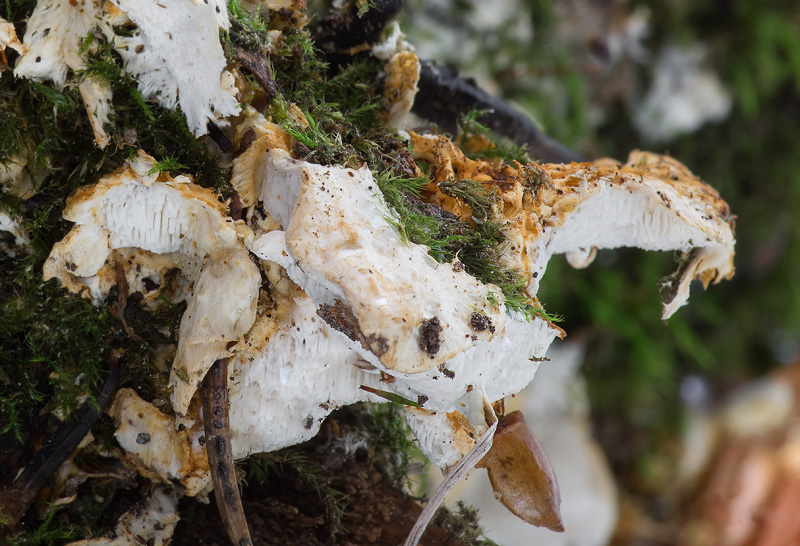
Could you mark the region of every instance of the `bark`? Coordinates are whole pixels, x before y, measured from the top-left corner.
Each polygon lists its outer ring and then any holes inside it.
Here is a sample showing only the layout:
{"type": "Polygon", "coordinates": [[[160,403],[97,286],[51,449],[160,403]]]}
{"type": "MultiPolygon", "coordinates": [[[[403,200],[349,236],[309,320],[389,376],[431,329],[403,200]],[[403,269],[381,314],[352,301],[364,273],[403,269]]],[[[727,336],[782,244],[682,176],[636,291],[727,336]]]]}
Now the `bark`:
{"type": "Polygon", "coordinates": [[[535,159],[550,163],[564,163],[582,161],[582,156],[543,134],[530,117],[516,110],[507,103],[479,88],[474,81],[460,77],[457,71],[423,60],[418,92],[412,110],[416,114],[437,124],[446,131],[456,135],[458,131],[458,120],[472,110],[484,110],[484,114],[478,117],[478,121],[499,134],[528,147],[529,154],[535,159]]]}

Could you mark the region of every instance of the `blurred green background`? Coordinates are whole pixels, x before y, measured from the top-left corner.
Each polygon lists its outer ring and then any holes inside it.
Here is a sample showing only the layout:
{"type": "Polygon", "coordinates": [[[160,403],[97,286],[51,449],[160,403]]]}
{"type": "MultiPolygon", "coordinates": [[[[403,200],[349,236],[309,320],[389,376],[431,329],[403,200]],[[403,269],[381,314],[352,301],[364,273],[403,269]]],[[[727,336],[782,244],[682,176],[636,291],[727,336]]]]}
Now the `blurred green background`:
{"type": "Polygon", "coordinates": [[[675,442],[687,407],[710,407],[733,389],[777,367],[796,361],[800,350],[800,284],[796,280],[800,266],[800,223],[795,220],[800,204],[800,132],[796,129],[800,114],[800,3],[788,1],[660,0],[656,2],[504,0],[407,1],[403,28],[420,55],[455,67],[531,115],[547,134],[593,159],[604,155],[624,160],[631,149],[641,148],[674,156],[718,190],[737,216],[736,277],[706,291],[694,285],[689,303],[666,324],[661,321],[657,279],[673,270],[673,256],[628,249],[602,252],[588,270],[574,271],[559,256],[551,262],[538,295],[549,311],[565,316],[564,330],[587,343],[587,359],[582,369],[588,380],[595,431],[625,489],[647,495],[666,486],[675,464],[675,442]]]}

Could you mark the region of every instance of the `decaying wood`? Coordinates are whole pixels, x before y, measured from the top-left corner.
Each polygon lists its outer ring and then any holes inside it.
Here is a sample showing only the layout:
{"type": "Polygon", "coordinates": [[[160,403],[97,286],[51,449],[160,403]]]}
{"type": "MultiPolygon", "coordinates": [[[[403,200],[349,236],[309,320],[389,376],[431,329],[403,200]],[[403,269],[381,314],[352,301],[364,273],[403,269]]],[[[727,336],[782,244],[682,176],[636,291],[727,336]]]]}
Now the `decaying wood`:
{"type": "Polygon", "coordinates": [[[234,56],[246,69],[252,73],[267,94],[268,99],[271,101],[278,93],[278,87],[272,75],[269,58],[260,52],[248,50],[242,47],[234,47],[234,56]]]}
{"type": "MultiPolygon", "coordinates": [[[[479,88],[474,81],[460,77],[457,71],[443,67],[429,61],[422,61],[418,92],[414,101],[412,112],[438,125],[446,131],[456,135],[459,120],[472,110],[486,111],[477,120],[499,134],[526,146],[533,158],[550,163],[566,163],[583,161],[582,156],[543,134],[529,116],[512,108],[509,104],[479,88]]],[[[347,11],[334,10],[323,18],[314,32],[315,42],[334,65],[339,64],[342,57],[361,51],[364,47],[378,42],[384,30],[400,12],[403,6],[403,0],[384,0],[376,2],[362,17],[358,17],[353,3],[347,11]]]]}
{"type": "Polygon", "coordinates": [[[231,449],[227,379],[228,359],[220,359],[212,366],[204,379],[202,391],[206,447],[217,506],[231,542],[236,546],[248,546],[252,543],[237,482],[231,449]]]}
{"type": "Polygon", "coordinates": [[[486,112],[478,117],[478,121],[499,134],[528,147],[528,151],[534,159],[549,163],[565,163],[582,161],[582,156],[543,134],[536,126],[530,117],[512,108],[509,104],[479,88],[475,82],[459,76],[457,71],[443,67],[428,61],[422,61],[419,88],[412,110],[416,114],[437,124],[445,130],[453,134],[457,133],[459,119],[472,110],[481,110],[486,112]]]}
{"type": "Polygon", "coordinates": [[[376,0],[370,8],[359,18],[355,1],[349,4],[346,10],[333,10],[321,20],[314,32],[314,39],[317,46],[327,54],[344,53],[365,44],[371,45],[379,41],[384,30],[398,15],[403,8],[404,0],[376,0]]]}

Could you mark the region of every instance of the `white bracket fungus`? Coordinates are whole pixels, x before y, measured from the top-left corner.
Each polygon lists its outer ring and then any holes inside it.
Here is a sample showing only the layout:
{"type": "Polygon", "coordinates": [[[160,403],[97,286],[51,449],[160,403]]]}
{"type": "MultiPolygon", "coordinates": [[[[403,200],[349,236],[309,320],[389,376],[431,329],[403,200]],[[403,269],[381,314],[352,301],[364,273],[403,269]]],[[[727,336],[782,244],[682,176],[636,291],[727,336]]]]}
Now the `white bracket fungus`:
{"type": "Polygon", "coordinates": [[[732,277],[734,247],[733,218],[727,205],[715,190],[696,177],[684,166],[672,158],[646,152],[633,151],[624,165],[608,160],[587,163],[504,166],[502,175],[489,163],[470,160],[448,140],[443,137],[412,135],[415,152],[430,162],[437,181],[472,179],[496,188],[500,198],[494,210],[509,244],[504,261],[529,279],[527,292],[534,297],[549,260],[555,254],[566,253],[571,264],[584,267],[592,260],[596,248],[638,247],[648,250],[677,250],[686,255],[678,271],[665,281],[663,318],[667,319],[688,300],[690,282],[696,278],[707,284],[732,277]]]}
{"type": "Polygon", "coordinates": [[[0,17],[0,52],[4,52],[7,47],[15,50],[21,55],[24,51],[22,44],[19,40],[13,23],[11,23],[0,17]]]}
{"type": "Polygon", "coordinates": [[[80,56],[80,49],[84,39],[90,32],[98,30],[106,36],[111,36],[112,28],[106,17],[104,0],[40,0],[29,19],[23,39],[24,51],[18,60],[14,71],[15,75],[41,81],[49,80],[62,89],[66,83],[68,70],[78,71],[87,68],[80,56]]]}
{"type": "Polygon", "coordinates": [[[69,199],[62,216],[76,224],[63,240],[54,246],[44,266],[45,279],[57,278],[71,291],[91,296],[97,304],[105,298],[114,282],[114,263],[123,256],[129,260],[122,262],[131,288],[142,286],[143,275],[151,274],[161,281],[167,269],[178,267],[189,282],[186,292],[187,309],[180,323],[178,348],[171,375],[173,408],[180,414],[185,414],[193,394],[209,367],[218,359],[233,355],[231,349],[253,324],[261,275],[251,260],[232,220],[225,215],[225,208],[213,192],[193,184],[188,176],[171,177],[155,172],[155,161],[141,150],[135,160],[100,180],[97,184],[79,189],[69,199]]]}
{"type": "MultiPolygon", "coordinates": [[[[486,304],[487,286],[452,273],[452,266],[431,261],[424,248],[403,241],[391,222],[393,218],[368,171],[316,165],[291,159],[280,145],[269,150],[258,168],[249,167],[248,183],[256,179],[257,187],[245,185],[253,202],[258,194],[267,212],[286,229],[263,234],[249,247],[260,258],[278,263],[315,303],[318,312],[338,334],[319,325],[312,329],[324,333],[327,353],[331,355],[325,373],[336,378],[337,392],[315,381],[316,399],[337,407],[359,398],[347,392],[382,371],[384,380],[379,388],[422,403],[423,408],[409,410],[409,420],[426,454],[441,467],[453,465],[473,447],[463,434],[480,435],[484,429],[480,409],[484,400],[495,401],[524,388],[535,374],[535,357],[541,357],[561,329],[537,317],[530,322],[486,304]],[[489,318],[495,330],[493,336],[464,329],[473,311],[489,318]],[[435,316],[440,320],[435,332],[439,350],[426,352],[425,324],[435,316]],[[351,370],[359,359],[376,370],[351,370]],[[346,353],[349,346],[359,357],[346,353]]],[[[707,282],[732,275],[733,238],[727,208],[715,192],[672,159],[635,152],[628,164],[506,166],[502,177],[487,163],[470,161],[444,138],[414,136],[415,150],[430,162],[438,179],[471,179],[494,185],[493,176],[504,180],[494,213],[510,243],[505,260],[529,279],[528,291],[534,296],[551,254],[571,253],[573,262],[588,266],[594,247],[641,246],[648,249],[693,250],[664,309],[667,316],[686,300],[689,281],[696,276],[707,282]]],[[[266,397],[253,392],[252,377],[272,367],[252,359],[232,400],[234,436],[242,454],[267,446],[263,438],[253,443],[246,439],[261,418],[257,400],[268,397],[271,404],[298,407],[311,419],[289,418],[290,430],[278,431],[271,441],[276,448],[307,436],[299,427],[304,423],[315,429],[328,410],[311,410],[312,403],[287,399],[289,368],[281,364],[280,388],[266,397]]],[[[307,301],[303,301],[306,322],[315,320],[307,301]]],[[[460,206],[439,195],[442,204],[454,211],[460,206]]]]}
{"type": "Polygon", "coordinates": [[[392,221],[393,213],[387,208],[369,171],[317,165],[291,159],[284,150],[270,149],[258,171],[258,194],[266,209],[286,230],[266,232],[249,247],[259,257],[284,266],[287,273],[313,301],[294,299],[293,329],[283,327],[284,335],[271,334],[269,344],[257,356],[245,350],[236,360],[245,362],[231,401],[234,452],[244,454],[266,447],[275,449],[311,436],[329,410],[368,397],[357,390],[360,385],[372,386],[420,403],[425,408],[413,411],[409,418],[421,441],[422,450],[442,466],[453,465],[474,447],[471,441],[449,442],[450,436],[479,435],[485,432],[484,399],[496,400],[521,389],[533,378],[537,364],[529,358],[542,355],[561,330],[538,318],[529,323],[517,316],[508,316],[503,305],[489,303],[489,292],[501,293],[499,288],[483,284],[451,264],[439,264],[430,258],[425,247],[404,241],[392,221]],[[460,411],[467,419],[454,418],[442,425],[438,416],[460,411]],[[268,406],[279,409],[279,420],[256,408],[268,406]],[[322,349],[327,357],[316,366],[314,352],[322,349]],[[437,443],[445,440],[452,448],[443,451],[437,443]],[[313,398],[301,385],[313,385],[313,398]],[[276,434],[267,437],[259,431],[268,429],[276,434]],[[294,362],[305,361],[303,371],[294,362]]]}
{"type": "Polygon", "coordinates": [[[266,157],[266,182],[260,191],[264,207],[286,230],[269,232],[252,244],[255,255],[286,267],[290,276],[319,306],[321,316],[355,342],[362,357],[375,366],[402,373],[417,373],[434,369],[460,353],[503,332],[505,320],[504,305],[491,305],[488,300],[493,287],[485,285],[449,264],[438,264],[428,255],[426,247],[403,241],[399,232],[389,221],[394,216],[381,197],[377,184],[367,169],[357,170],[322,166],[294,160],[283,150],[272,150],[266,157]],[[481,313],[493,325],[492,329],[476,330],[471,324],[472,313],[481,313]]]}
{"type": "MultiPolygon", "coordinates": [[[[77,72],[87,68],[80,51],[88,34],[95,32],[114,42],[114,46],[125,62],[125,70],[136,79],[140,90],[145,98],[155,97],[164,107],[173,108],[179,104],[195,137],[205,134],[208,121],[223,123],[226,117],[238,114],[238,102],[224,84],[226,62],[218,31],[229,27],[227,4],[224,0],[211,0],[207,2],[139,0],[83,0],[40,0],[29,20],[21,48],[5,25],[0,26],[0,43],[17,48],[22,53],[15,67],[15,75],[41,81],[49,80],[62,89],[66,83],[69,70],[77,72]],[[126,18],[138,26],[131,36],[114,35],[113,25],[122,23],[126,18]]],[[[80,83],[79,87],[98,144],[102,149],[110,142],[104,129],[112,110],[112,90],[110,84],[90,77],[80,83]]]]}
{"type": "MultiPolygon", "coordinates": [[[[520,391],[530,382],[545,351],[562,330],[537,316],[528,322],[488,296],[499,288],[481,283],[452,264],[437,264],[423,247],[403,240],[369,170],[317,165],[290,158],[284,133],[255,115],[251,125],[258,130],[253,153],[235,164],[234,173],[247,205],[261,201],[269,216],[284,228],[245,239],[271,280],[273,306],[256,314],[260,275],[226,211],[213,194],[190,183],[189,178],[154,174],[154,160],[142,153],[131,164],[72,196],[63,215],[77,225],[52,251],[44,273],[99,300],[107,295],[114,261],[123,256],[155,275],[164,267],[178,265],[191,282],[172,377],[174,409],[184,415],[197,386],[214,360],[233,355],[230,394],[230,421],[233,457],[281,448],[311,438],[332,409],[361,400],[380,400],[359,387],[388,391],[421,405],[406,414],[424,452],[437,465],[452,469],[437,498],[491,447],[495,417],[488,403],[520,391]]],[[[469,178],[490,185],[503,178],[494,212],[510,244],[505,260],[528,278],[532,296],[551,254],[569,251],[582,266],[591,260],[591,248],[627,244],[692,251],[665,311],[672,312],[685,299],[688,280],[697,276],[707,282],[732,275],[732,237],[726,206],[714,192],[674,161],[649,154],[634,155],[627,166],[600,164],[505,166],[501,177],[487,164],[468,160],[446,140],[414,136],[416,151],[430,162],[437,177],[469,178]]],[[[145,469],[184,481],[205,468],[198,464],[178,465],[179,456],[170,451],[166,466],[152,453],[145,469]]],[[[125,430],[126,409],[114,402],[126,450],[143,455],[125,430]]],[[[435,192],[433,199],[465,216],[469,208],[435,192]]],[[[136,287],[143,283],[127,269],[136,287]]]]}
{"type": "Polygon", "coordinates": [[[161,105],[172,109],[179,103],[190,129],[197,137],[207,133],[206,125],[209,120],[219,123],[226,117],[238,114],[238,102],[221,84],[226,62],[218,32],[229,27],[227,2],[223,0],[210,0],[206,2],[193,2],[189,0],[173,0],[167,3],[154,0],[112,0],[138,27],[130,37],[115,36],[116,47],[126,64],[126,69],[138,82],[139,89],[145,97],[156,97],[161,105]]]}
{"type": "MultiPolygon", "coordinates": [[[[81,48],[88,33],[97,31],[108,37],[112,36],[112,27],[105,10],[105,0],[40,0],[29,19],[23,40],[24,46],[14,72],[17,77],[25,77],[39,81],[49,80],[62,89],[66,83],[69,69],[76,72],[87,68],[81,56],[81,48]]],[[[95,136],[96,142],[102,149],[110,142],[104,128],[110,119],[112,91],[109,83],[88,77],[79,87],[95,136]]]]}
{"type": "Polygon", "coordinates": [[[243,458],[252,453],[272,451],[310,439],[318,432],[321,424],[330,412],[342,406],[365,400],[381,401],[376,397],[358,388],[363,385],[381,388],[378,375],[367,373],[359,367],[361,357],[317,315],[314,303],[295,286],[287,295],[272,294],[277,303],[270,311],[259,316],[247,339],[253,345],[234,356],[230,388],[230,420],[232,449],[235,458],[243,458]]]}
{"type": "MultiPolygon", "coordinates": [[[[11,217],[7,212],[0,210],[0,231],[4,231],[10,233],[14,236],[14,247],[20,248],[24,248],[28,245],[29,241],[27,237],[20,227],[18,219],[11,217]]],[[[13,256],[16,252],[16,248],[8,248],[7,250],[9,254],[13,256]]],[[[0,245],[1,248],[6,245],[0,245]]]]}
{"type": "Polygon", "coordinates": [[[107,413],[115,420],[117,426],[115,437],[119,444],[127,453],[127,458],[140,474],[156,481],[167,482],[171,479],[178,479],[185,487],[187,496],[193,496],[206,492],[210,488],[211,480],[207,459],[201,438],[203,434],[202,424],[189,428],[177,426],[175,417],[160,412],[154,405],[143,400],[131,389],[125,387],[117,392],[107,413]]]}

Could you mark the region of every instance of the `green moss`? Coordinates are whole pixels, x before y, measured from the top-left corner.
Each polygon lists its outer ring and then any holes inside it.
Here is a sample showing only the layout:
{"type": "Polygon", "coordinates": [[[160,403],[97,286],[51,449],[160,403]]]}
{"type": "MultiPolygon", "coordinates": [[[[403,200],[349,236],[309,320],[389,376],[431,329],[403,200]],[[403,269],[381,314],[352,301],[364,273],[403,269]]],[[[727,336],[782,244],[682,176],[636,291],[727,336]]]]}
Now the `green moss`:
{"type": "Polygon", "coordinates": [[[56,519],[58,511],[54,506],[50,510],[44,520],[34,529],[29,532],[17,537],[12,538],[8,541],[9,546],[56,546],[69,543],[79,538],[79,534],[75,528],[64,524],[56,519]]]}
{"type": "MultiPolygon", "coordinates": [[[[396,175],[389,171],[378,173],[377,182],[387,202],[397,212],[397,218],[393,221],[405,240],[427,246],[432,257],[441,263],[459,261],[467,272],[483,282],[498,285],[503,295],[507,308],[528,317],[538,316],[551,321],[561,321],[560,317],[546,313],[540,303],[528,297],[525,291],[526,281],[516,272],[501,265],[500,258],[505,249],[505,239],[498,224],[488,220],[481,222],[474,226],[460,220],[455,215],[435,206],[423,202],[416,196],[429,181],[426,177],[411,179],[396,175]]],[[[481,186],[466,180],[447,186],[447,190],[453,194],[460,193],[467,203],[481,202],[489,205],[489,198],[481,186]]]]}
{"type": "MultiPolygon", "coordinates": [[[[126,311],[128,321],[137,322],[140,340],[130,339],[105,306],[95,307],[87,300],[65,292],[56,281],[41,282],[42,266],[54,243],[63,238],[72,226],[60,217],[67,198],[77,187],[92,183],[116,168],[142,147],[158,160],[157,170],[182,168],[195,175],[197,182],[226,193],[229,187],[214,157],[191,134],[182,115],[142,99],[133,80],[121,71],[121,60],[108,43],[91,34],[85,39],[81,51],[87,63],[86,70],[74,75],[74,83],[90,78],[109,82],[113,87],[115,112],[108,130],[112,141],[105,150],[98,149],[76,85],[70,84],[63,91],[42,83],[19,80],[7,74],[0,78],[0,162],[7,163],[22,156],[29,158],[25,171],[33,180],[37,195],[26,202],[0,191],[0,208],[21,219],[21,229],[30,239],[30,251],[0,257],[3,282],[0,301],[0,432],[12,432],[21,441],[25,417],[47,401],[50,411],[61,410],[68,417],[85,394],[92,398],[102,378],[112,344],[126,347],[126,362],[134,372],[148,365],[151,345],[165,342],[152,334],[160,317],[151,314],[131,301],[126,311]]],[[[150,393],[145,375],[134,382],[150,393]]]]}
{"type": "Polygon", "coordinates": [[[532,161],[525,148],[514,141],[497,134],[488,127],[482,124],[478,120],[481,116],[490,115],[490,111],[473,109],[462,117],[459,123],[459,127],[462,139],[467,140],[477,137],[485,137],[492,143],[490,147],[466,154],[471,159],[500,159],[510,164],[515,161],[523,165],[528,164],[532,161]]]}
{"type": "Polygon", "coordinates": [[[412,491],[412,486],[409,474],[412,461],[424,458],[405,418],[402,404],[393,403],[363,403],[353,409],[353,414],[357,416],[357,424],[365,430],[368,439],[367,446],[369,464],[380,470],[386,480],[393,486],[401,490],[412,491]]]}
{"type": "Polygon", "coordinates": [[[439,189],[444,194],[458,199],[470,207],[476,220],[480,222],[486,222],[489,218],[492,212],[492,206],[499,201],[499,192],[497,188],[477,182],[473,180],[460,180],[456,181],[444,181],[439,184],[439,189]]]}
{"type": "MultiPolygon", "coordinates": [[[[269,29],[269,22],[263,18],[257,10],[250,11],[243,7],[238,0],[228,0],[228,11],[232,22],[240,29],[247,29],[248,32],[261,34],[263,42],[268,39],[264,35],[269,29]]],[[[251,41],[248,45],[252,45],[251,41]]]]}

